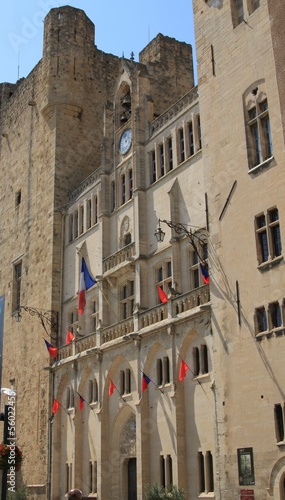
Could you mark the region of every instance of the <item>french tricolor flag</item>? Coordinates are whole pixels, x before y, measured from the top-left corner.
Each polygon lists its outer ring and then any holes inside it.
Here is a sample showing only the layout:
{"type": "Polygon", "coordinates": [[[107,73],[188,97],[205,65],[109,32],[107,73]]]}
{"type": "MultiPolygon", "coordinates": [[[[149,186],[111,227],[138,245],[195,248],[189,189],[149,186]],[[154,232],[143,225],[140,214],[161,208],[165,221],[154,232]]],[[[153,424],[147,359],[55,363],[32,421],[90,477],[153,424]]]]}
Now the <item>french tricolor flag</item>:
{"type": "Polygon", "coordinates": [[[205,284],[209,284],[210,282],[210,277],[207,269],[200,263],[201,272],[202,276],[202,279],[205,284]]]}
{"type": "Polygon", "coordinates": [[[78,314],[83,316],[86,303],[86,290],[87,290],[97,283],[97,282],[90,274],[84,259],[83,257],[82,259],[79,288],[78,303],[78,314]]]}

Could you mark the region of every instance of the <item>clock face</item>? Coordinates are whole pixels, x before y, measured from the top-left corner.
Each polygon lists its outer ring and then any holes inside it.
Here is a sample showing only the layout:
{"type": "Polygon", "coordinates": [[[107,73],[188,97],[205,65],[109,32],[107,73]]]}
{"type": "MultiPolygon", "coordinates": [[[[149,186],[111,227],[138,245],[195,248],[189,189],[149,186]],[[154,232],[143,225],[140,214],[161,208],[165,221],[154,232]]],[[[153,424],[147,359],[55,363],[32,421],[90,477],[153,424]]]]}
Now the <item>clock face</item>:
{"type": "Polygon", "coordinates": [[[128,152],[131,146],[132,140],[132,132],[130,128],[127,128],[122,134],[119,141],[119,149],[120,153],[124,155],[125,154],[128,152]]]}

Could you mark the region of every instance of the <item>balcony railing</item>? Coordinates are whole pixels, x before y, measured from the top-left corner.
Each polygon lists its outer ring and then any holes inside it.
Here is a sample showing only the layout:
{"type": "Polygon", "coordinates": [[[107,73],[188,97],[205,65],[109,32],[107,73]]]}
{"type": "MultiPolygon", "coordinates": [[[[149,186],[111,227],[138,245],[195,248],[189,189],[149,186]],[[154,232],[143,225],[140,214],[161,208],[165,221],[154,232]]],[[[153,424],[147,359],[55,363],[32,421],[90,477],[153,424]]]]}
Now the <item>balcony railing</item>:
{"type": "MultiPolygon", "coordinates": [[[[171,300],[165,304],[160,304],[148,310],[138,313],[138,328],[137,333],[146,328],[156,324],[164,320],[170,320],[184,313],[191,311],[195,308],[209,302],[210,298],[209,286],[204,286],[201,287],[179,296],[171,300]]],[[[117,339],[134,332],[135,329],[134,316],[113,325],[104,328],[100,330],[100,345],[117,339]]],[[[97,343],[96,332],[81,338],[70,344],[59,349],[58,360],[62,360],[81,353],[98,347],[97,343]]]]}
{"type": "Polygon", "coordinates": [[[102,343],[108,342],[124,336],[125,335],[134,332],[134,324],[133,317],[131,317],[131,318],[115,324],[114,325],[109,327],[102,330],[102,335],[101,337],[102,343]]]}
{"type": "Polygon", "coordinates": [[[90,334],[85,336],[81,338],[77,339],[68,345],[63,346],[59,349],[58,360],[66,359],[67,358],[88,350],[89,349],[97,348],[96,347],[96,333],[92,333],[90,334]]]}
{"type": "Polygon", "coordinates": [[[121,249],[115,253],[109,256],[103,260],[103,272],[105,273],[113,269],[121,264],[127,263],[127,262],[131,260],[135,253],[135,243],[133,242],[121,249]]]}

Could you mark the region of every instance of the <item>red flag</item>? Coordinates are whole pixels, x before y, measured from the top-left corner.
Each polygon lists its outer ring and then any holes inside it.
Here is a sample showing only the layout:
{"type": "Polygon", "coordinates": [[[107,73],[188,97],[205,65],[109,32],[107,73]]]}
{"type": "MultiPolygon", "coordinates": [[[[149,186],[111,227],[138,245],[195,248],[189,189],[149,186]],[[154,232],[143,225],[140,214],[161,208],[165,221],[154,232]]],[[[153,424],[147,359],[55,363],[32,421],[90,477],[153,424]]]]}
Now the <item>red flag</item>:
{"type": "Polygon", "coordinates": [[[60,407],[60,404],[58,400],[54,399],[52,406],[52,413],[55,414],[56,414],[60,407]]]}
{"type": "Polygon", "coordinates": [[[209,284],[210,282],[210,277],[207,269],[200,263],[200,266],[202,275],[202,279],[205,284],[209,284]]]}
{"type": "Polygon", "coordinates": [[[181,359],[181,362],[179,372],[179,381],[183,381],[186,375],[187,370],[189,370],[189,367],[183,359],[181,359]]]}
{"type": "Polygon", "coordinates": [[[110,378],[109,390],[108,394],[110,395],[108,396],[112,396],[114,391],[116,388],[116,387],[112,380],[110,378]]]}
{"type": "Polygon", "coordinates": [[[81,268],[80,279],[79,287],[78,304],[78,314],[83,316],[86,303],[86,290],[87,290],[97,283],[97,281],[93,278],[92,277],[89,271],[85,262],[84,258],[82,258],[81,268]]]}
{"type": "Polygon", "coordinates": [[[151,379],[144,373],[143,372],[142,383],[142,392],[144,392],[147,388],[149,384],[151,381],[151,379]]]}
{"type": "Polygon", "coordinates": [[[157,286],[159,298],[162,303],[166,303],[168,302],[168,298],[166,294],[160,286],[159,285],[157,286]]]}
{"type": "Polygon", "coordinates": [[[75,336],[72,332],[68,330],[66,336],[66,345],[70,344],[75,338],[75,336]]]}
{"type": "Polygon", "coordinates": [[[58,354],[59,349],[57,348],[52,346],[49,342],[44,339],[47,349],[51,357],[56,358],[58,354]]]}
{"type": "Polygon", "coordinates": [[[79,410],[81,411],[84,407],[84,403],[85,401],[83,397],[81,396],[80,395],[79,402],[79,410]]]}

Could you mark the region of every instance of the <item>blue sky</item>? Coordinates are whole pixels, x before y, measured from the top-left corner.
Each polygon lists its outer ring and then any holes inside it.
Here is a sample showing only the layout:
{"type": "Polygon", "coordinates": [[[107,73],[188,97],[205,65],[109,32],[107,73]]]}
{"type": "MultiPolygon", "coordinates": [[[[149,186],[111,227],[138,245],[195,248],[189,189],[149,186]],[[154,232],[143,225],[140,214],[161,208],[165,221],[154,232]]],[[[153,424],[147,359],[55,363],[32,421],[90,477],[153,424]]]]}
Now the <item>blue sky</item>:
{"type": "Polygon", "coordinates": [[[95,25],[95,43],[99,49],[112,54],[128,58],[133,50],[137,62],[139,53],[158,33],[192,44],[194,53],[194,34],[192,4],[192,0],[180,0],[177,4],[171,0],[80,0],[73,1],[49,0],[12,0],[3,3],[1,7],[0,30],[0,82],[15,82],[20,77],[26,77],[42,56],[43,24],[44,17],[51,8],[68,5],[82,9],[95,25]]]}

